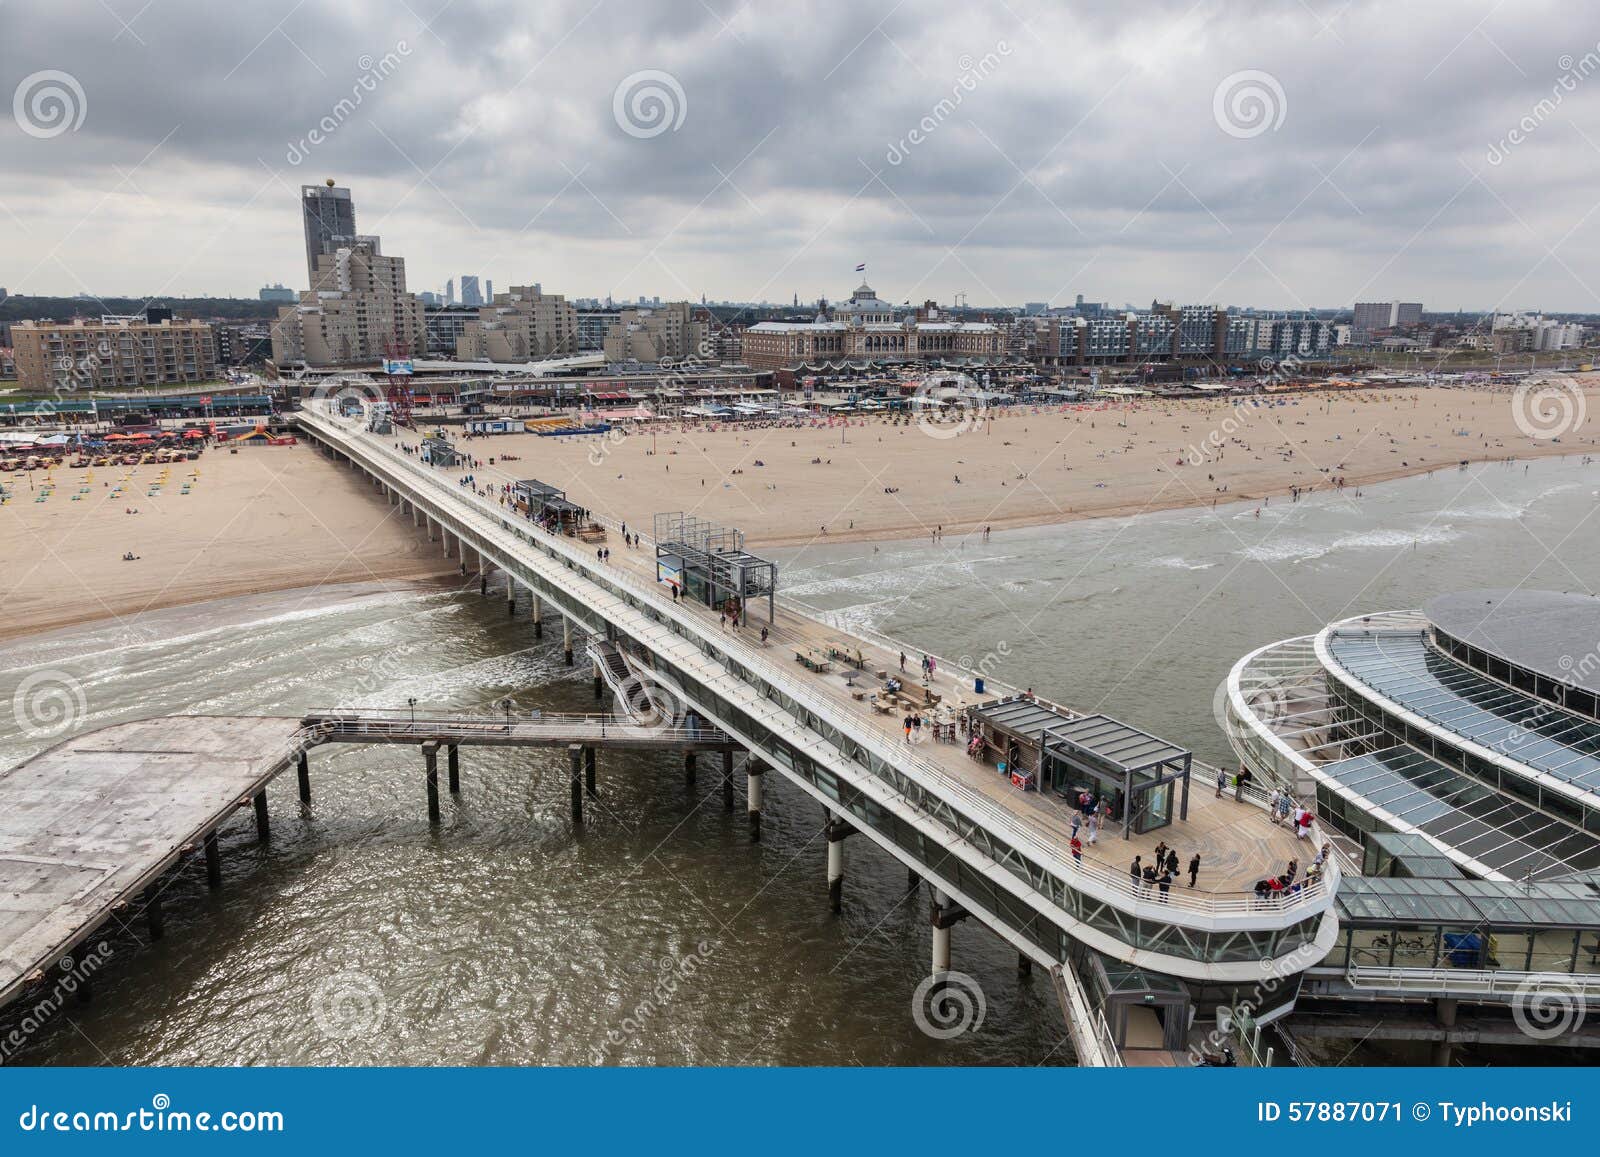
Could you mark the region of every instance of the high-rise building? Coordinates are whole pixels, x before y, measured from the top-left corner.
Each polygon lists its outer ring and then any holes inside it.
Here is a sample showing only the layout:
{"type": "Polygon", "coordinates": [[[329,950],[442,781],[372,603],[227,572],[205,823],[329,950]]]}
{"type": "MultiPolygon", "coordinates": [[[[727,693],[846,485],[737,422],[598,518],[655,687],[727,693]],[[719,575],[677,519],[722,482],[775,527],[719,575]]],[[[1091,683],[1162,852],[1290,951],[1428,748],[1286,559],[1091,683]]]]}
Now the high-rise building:
{"type": "Polygon", "coordinates": [[[259,300],[266,302],[293,302],[297,298],[294,290],[279,283],[270,286],[262,287],[259,292],[259,300]]]}
{"type": "Polygon", "coordinates": [[[461,288],[460,295],[460,304],[469,307],[479,307],[485,304],[479,288],[479,278],[475,275],[462,275],[460,279],[461,288]]]}
{"type": "Polygon", "coordinates": [[[1354,305],[1352,323],[1352,342],[1365,345],[1376,331],[1398,328],[1415,327],[1421,323],[1423,308],[1422,303],[1395,302],[1359,302],[1354,305]]]}
{"type": "Polygon", "coordinates": [[[335,186],[331,178],[322,186],[309,185],[301,187],[308,281],[314,283],[316,279],[318,258],[356,236],[355,214],[350,189],[335,186]]]}
{"type": "Polygon", "coordinates": [[[608,361],[650,363],[691,358],[709,360],[710,350],[706,343],[709,329],[705,322],[694,318],[692,308],[687,301],[649,309],[624,310],[607,333],[603,348],[608,361]]]}
{"type": "Polygon", "coordinates": [[[446,306],[456,304],[455,289],[455,283],[453,278],[447,280],[444,291],[444,303],[446,306]]]}
{"type": "Polygon", "coordinates": [[[455,348],[456,356],[462,360],[513,363],[574,354],[579,348],[577,309],[560,294],[543,294],[541,286],[536,285],[512,288],[477,310],[476,318],[462,326],[455,348]]]}
{"type": "Polygon", "coordinates": [[[486,303],[492,303],[494,300],[493,280],[485,279],[483,292],[486,303]]]}
{"type": "Polygon", "coordinates": [[[137,317],[103,317],[98,324],[78,319],[67,325],[26,320],[11,325],[16,365],[21,389],[38,391],[115,390],[209,381],[216,378],[216,358],[212,328],[204,322],[163,320],[155,324],[137,317]]]}
{"type": "Polygon", "coordinates": [[[290,363],[323,366],[376,361],[392,354],[419,356],[425,351],[424,304],[406,289],[403,258],[382,255],[378,236],[358,236],[331,243],[329,251],[317,255],[310,289],[301,295],[298,303],[281,309],[272,334],[273,359],[280,367],[290,363]]]}

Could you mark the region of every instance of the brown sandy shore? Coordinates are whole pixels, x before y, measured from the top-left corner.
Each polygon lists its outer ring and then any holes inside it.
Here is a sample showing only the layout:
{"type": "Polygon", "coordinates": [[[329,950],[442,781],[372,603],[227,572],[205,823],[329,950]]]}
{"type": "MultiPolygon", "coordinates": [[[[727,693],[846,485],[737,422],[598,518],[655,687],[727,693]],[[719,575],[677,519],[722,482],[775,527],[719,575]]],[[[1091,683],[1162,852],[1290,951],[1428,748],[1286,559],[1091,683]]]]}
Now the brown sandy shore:
{"type": "Polygon", "coordinates": [[[171,465],[54,470],[55,492],[43,502],[36,501],[45,472],[16,473],[0,476],[10,499],[0,510],[0,639],[199,601],[335,583],[412,579],[454,573],[456,566],[349,475],[303,445],[208,451],[197,461],[171,465]],[[157,497],[148,492],[164,468],[171,470],[157,497]],[[190,494],[179,494],[184,481],[192,481],[190,494]],[[111,497],[124,475],[121,495],[111,497]],[[140,558],[124,562],[128,550],[140,558]]]}
{"type": "MultiPolygon", "coordinates": [[[[752,545],[795,545],[816,541],[887,539],[1034,525],[1262,498],[1299,488],[1324,490],[1340,475],[1348,488],[1480,461],[1600,451],[1600,399],[1591,383],[1585,400],[1595,415],[1557,440],[1530,437],[1519,427],[1511,393],[1441,388],[1304,396],[1261,410],[1228,403],[1142,401],[1112,408],[993,413],[958,436],[936,437],[911,423],[874,419],[821,428],[667,428],[621,437],[550,438],[522,435],[475,438],[466,445],[478,457],[517,456],[473,471],[480,486],[533,477],[564,487],[573,500],[647,530],[656,511],[679,510],[744,528],[752,545]]],[[[203,600],[338,583],[435,577],[457,572],[422,535],[355,477],[303,446],[206,453],[198,462],[174,465],[159,497],[147,493],[161,466],[55,471],[56,493],[41,503],[23,473],[0,476],[12,499],[0,509],[0,639],[203,600]],[[196,465],[201,473],[186,496],[178,489],[196,465]],[[131,476],[119,498],[110,494],[124,474],[131,476]]]]}
{"type": "Polygon", "coordinates": [[[953,426],[927,430],[908,419],[867,418],[820,428],[674,427],[632,434],[549,438],[516,434],[477,438],[466,445],[483,460],[512,453],[518,460],[475,470],[480,485],[530,477],[564,488],[570,499],[649,532],[654,512],[679,510],[743,529],[752,546],[793,546],[818,541],[882,540],[927,536],[938,526],[948,535],[1240,501],[1304,490],[1328,490],[1340,476],[1348,489],[1477,461],[1600,452],[1600,392],[1593,379],[1584,382],[1584,407],[1595,415],[1556,439],[1529,436],[1518,424],[1518,404],[1509,390],[1434,388],[1297,395],[1261,409],[1227,402],[1140,400],[1116,407],[992,412],[957,435],[953,426]]]}

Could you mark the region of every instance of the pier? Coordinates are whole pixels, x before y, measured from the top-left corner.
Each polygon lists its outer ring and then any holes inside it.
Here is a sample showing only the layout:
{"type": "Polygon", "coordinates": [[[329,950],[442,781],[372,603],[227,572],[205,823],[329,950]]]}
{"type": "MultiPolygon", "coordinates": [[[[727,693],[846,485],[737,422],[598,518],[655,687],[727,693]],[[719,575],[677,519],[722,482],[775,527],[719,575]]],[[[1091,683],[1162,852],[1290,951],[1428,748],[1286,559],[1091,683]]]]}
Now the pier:
{"type": "MultiPolygon", "coordinates": [[[[589,514],[616,545],[607,558],[593,545],[458,484],[455,477],[395,448],[405,430],[380,437],[314,403],[299,414],[299,427],[316,447],[349,468],[456,554],[463,572],[504,587],[509,610],[528,598],[539,616],[560,615],[567,654],[573,657],[572,631],[600,643],[586,649],[600,684],[625,697],[636,685],[717,727],[745,752],[751,836],[758,837],[764,800],[757,769],[777,772],[828,811],[832,851],[819,891],[848,904],[848,832],[858,835],[936,890],[934,974],[952,967],[944,951],[956,920],[970,915],[1016,948],[1021,960],[1060,970],[1067,1021],[1083,1064],[1118,1064],[1121,1047],[1101,1013],[1117,995],[1094,991],[1095,976],[1126,965],[1175,988],[1180,1004],[1156,1019],[1168,1027],[1188,1020],[1190,992],[1216,985],[1249,986],[1274,967],[1294,977],[1331,947],[1338,927],[1331,908],[1341,869],[1336,861],[1289,893],[1264,899],[1254,886],[1296,856],[1307,863],[1322,834],[1309,845],[1267,821],[1264,792],[1254,788],[1219,796],[1210,788],[1216,769],[1187,765],[1165,749],[1153,765],[1133,759],[1114,773],[1169,812],[1154,825],[1104,831],[1098,846],[1070,855],[1074,808],[1062,785],[1109,783],[1102,753],[1061,733],[1085,717],[1031,696],[1051,716],[1035,731],[1014,738],[1060,762],[1054,784],[1018,783],[950,742],[906,743],[900,729],[902,710],[920,704],[966,714],[1023,696],[1020,688],[979,687],[953,663],[928,680],[902,674],[902,655],[924,654],[895,640],[839,629],[779,593],[770,601],[767,646],[752,625],[732,630],[709,606],[674,597],[660,575],[653,537],[628,547],[604,514],[589,514]],[[1130,877],[1129,862],[1164,841],[1203,858],[1202,887],[1157,889],[1130,877]],[[881,688],[898,676],[902,692],[883,710],[881,688]],[[1172,807],[1179,793],[1188,797],[1187,815],[1172,807]]],[[[1177,1057],[1185,1033],[1158,1027],[1151,1057],[1177,1057]]],[[[1135,753],[1152,737],[1123,727],[1111,738],[1135,753]]]]}

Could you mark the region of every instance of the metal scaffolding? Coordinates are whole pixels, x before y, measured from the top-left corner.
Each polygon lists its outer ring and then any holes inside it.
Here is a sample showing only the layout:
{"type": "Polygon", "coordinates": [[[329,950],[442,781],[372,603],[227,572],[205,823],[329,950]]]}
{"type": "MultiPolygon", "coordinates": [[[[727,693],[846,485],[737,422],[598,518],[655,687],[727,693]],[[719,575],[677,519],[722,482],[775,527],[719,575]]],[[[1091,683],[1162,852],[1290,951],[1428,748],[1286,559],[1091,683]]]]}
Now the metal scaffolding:
{"type": "Polygon", "coordinates": [[[752,599],[767,598],[769,624],[774,621],[778,569],[775,563],[743,550],[743,532],[682,512],[654,514],[653,537],[656,544],[658,581],[674,581],[688,597],[715,607],[733,596],[746,611],[752,599]]]}

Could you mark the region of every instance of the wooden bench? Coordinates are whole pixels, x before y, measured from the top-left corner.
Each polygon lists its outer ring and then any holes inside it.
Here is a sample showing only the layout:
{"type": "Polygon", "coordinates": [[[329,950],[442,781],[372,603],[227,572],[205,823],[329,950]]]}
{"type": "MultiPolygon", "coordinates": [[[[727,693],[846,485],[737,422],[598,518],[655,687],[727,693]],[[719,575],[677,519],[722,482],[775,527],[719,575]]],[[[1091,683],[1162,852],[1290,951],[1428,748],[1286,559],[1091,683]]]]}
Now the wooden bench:
{"type": "Polygon", "coordinates": [[[815,647],[796,648],[795,655],[796,660],[813,672],[824,673],[831,669],[831,664],[827,656],[815,647]]]}
{"type": "Polygon", "coordinates": [[[838,642],[831,642],[828,647],[828,654],[831,659],[837,660],[859,670],[865,670],[866,662],[859,648],[838,642]]]}

